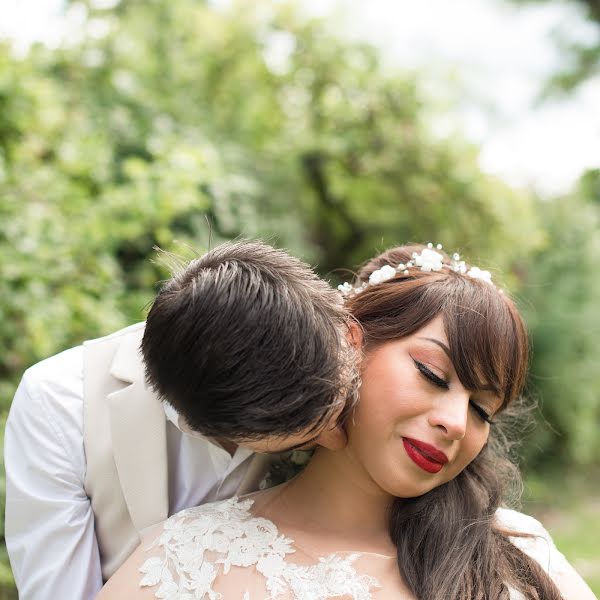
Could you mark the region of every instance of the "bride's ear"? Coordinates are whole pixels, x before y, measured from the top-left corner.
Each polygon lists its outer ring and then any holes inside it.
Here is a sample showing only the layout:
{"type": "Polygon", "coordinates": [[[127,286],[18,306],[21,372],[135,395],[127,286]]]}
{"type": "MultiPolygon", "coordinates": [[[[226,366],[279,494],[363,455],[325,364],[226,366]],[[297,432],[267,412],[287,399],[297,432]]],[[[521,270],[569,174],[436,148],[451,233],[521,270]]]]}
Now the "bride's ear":
{"type": "MultiPolygon", "coordinates": [[[[347,434],[342,424],[336,424],[332,427],[328,427],[314,440],[317,444],[330,450],[342,450],[347,444],[347,434]]],[[[357,350],[362,347],[363,335],[362,328],[358,322],[352,320],[348,322],[348,330],[346,334],[347,342],[357,350]]]]}
{"type": "Polygon", "coordinates": [[[357,350],[361,349],[363,341],[363,331],[361,326],[357,321],[350,320],[347,325],[348,329],[346,336],[347,342],[357,350]]]}
{"type": "MultiPolygon", "coordinates": [[[[315,441],[318,445],[331,450],[342,450],[347,444],[347,435],[343,425],[337,424],[332,427],[328,427],[322,431],[315,441]]],[[[352,320],[348,322],[348,330],[346,334],[347,342],[357,350],[361,349],[363,338],[362,329],[358,323],[352,320]]]]}

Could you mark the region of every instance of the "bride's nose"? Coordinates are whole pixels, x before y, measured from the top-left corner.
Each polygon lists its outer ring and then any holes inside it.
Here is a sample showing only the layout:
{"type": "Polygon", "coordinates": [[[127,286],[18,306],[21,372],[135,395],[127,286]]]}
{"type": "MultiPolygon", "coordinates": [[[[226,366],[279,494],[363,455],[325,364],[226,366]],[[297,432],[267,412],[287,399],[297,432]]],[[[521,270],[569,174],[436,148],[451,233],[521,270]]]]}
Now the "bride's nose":
{"type": "Polygon", "coordinates": [[[464,438],[467,426],[469,405],[469,394],[466,390],[460,389],[441,395],[435,404],[431,409],[428,418],[429,424],[434,427],[441,429],[444,436],[451,440],[460,440],[464,438]]]}

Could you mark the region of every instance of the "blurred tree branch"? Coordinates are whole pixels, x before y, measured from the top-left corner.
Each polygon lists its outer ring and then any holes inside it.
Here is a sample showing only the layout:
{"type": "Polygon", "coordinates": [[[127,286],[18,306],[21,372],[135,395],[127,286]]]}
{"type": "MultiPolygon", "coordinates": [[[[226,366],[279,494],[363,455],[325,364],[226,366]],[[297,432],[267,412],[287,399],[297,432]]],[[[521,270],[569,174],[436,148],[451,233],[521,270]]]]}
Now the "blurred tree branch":
{"type": "MultiPolygon", "coordinates": [[[[569,32],[562,32],[557,35],[557,43],[564,56],[564,66],[560,67],[550,78],[541,96],[570,93],[585,82],[600,75],[600,0],[569,0],[571,4],[581,8],[585,18],[597,28],[597,37],[595,41],[584,43],[577,39],[570,37],[569,32]]],[[[522,4],[541,3],[556,3],[557,0],[513,0],[513,2],[522,4]]]]}
{"type": "Polygon", "coordinates": [[[324,249],[324,254],[328,261],[319,266],[325,273],[342,265],[355,248],[360,246],[364,240],[365,232],[351,216],[348,211],[347,200],[334,196],[327,181],[326,172],[326,158],[321,152],[315,151],[301,155],[301,160],[306,177],[309,184],[320,204],[313,235],[320,247],[324,249]],[[341,222],[345,227],[345,233],[336,239],[332,234],[332,224],[335,220],[341,222]]]}

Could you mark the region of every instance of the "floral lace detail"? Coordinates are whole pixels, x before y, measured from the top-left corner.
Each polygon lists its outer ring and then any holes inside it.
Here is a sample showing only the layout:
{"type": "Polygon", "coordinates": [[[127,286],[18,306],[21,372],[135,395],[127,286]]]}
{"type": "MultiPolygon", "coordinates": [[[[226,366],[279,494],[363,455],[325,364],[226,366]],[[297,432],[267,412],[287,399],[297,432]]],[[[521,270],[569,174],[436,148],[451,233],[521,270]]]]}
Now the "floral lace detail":
{"type": "MultiPolygon", "coordinates": [[[[358,574],[352,564],[362,554],[353,553],[346,556],[331,554],[320,558],[318,563],[307,566],[285,561],[285,557],[295,552],[292,540],[280,534],[273,522],[263,518],[254,517],[248,512],[253,503],[251,499],[234,498],[185,510],[167,519],[161,534],[148,549],[160,547],[163,555],[147,559],[139,569],[144,575],[139,586],[159,586],[154,597],[166,600],[218,600],[224,597],[212,587],[219,573],[227,574],[232,567],[254,567],[264,578],[269,595],[267,600],[280,598],[287,594],[297,600],[324,600],[338,596],[349,596],[356,600],[372,600],[370,590],[380,585],[374,577],[358,574]],[[210,552],[210,559],[204,556],[210,552]]],[[[249,593],[245,592],[242,600],[251,600],[249,593]]]]}

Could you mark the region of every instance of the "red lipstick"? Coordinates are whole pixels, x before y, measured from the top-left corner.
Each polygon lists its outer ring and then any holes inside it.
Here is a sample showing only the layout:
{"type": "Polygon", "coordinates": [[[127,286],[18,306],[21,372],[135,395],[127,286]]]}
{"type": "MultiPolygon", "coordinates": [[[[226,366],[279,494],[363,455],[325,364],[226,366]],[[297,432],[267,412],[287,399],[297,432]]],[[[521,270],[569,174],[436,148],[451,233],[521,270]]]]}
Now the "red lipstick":
{"type": "Polygon", "coordinates": [[[433,446],[424,442],[408,438],[403,437],[403,444],[408,456],[422,469],[430,473],[437,473],[442,469],[443,465],[447,463],[449,459],[445,454],[433,446]]]}

